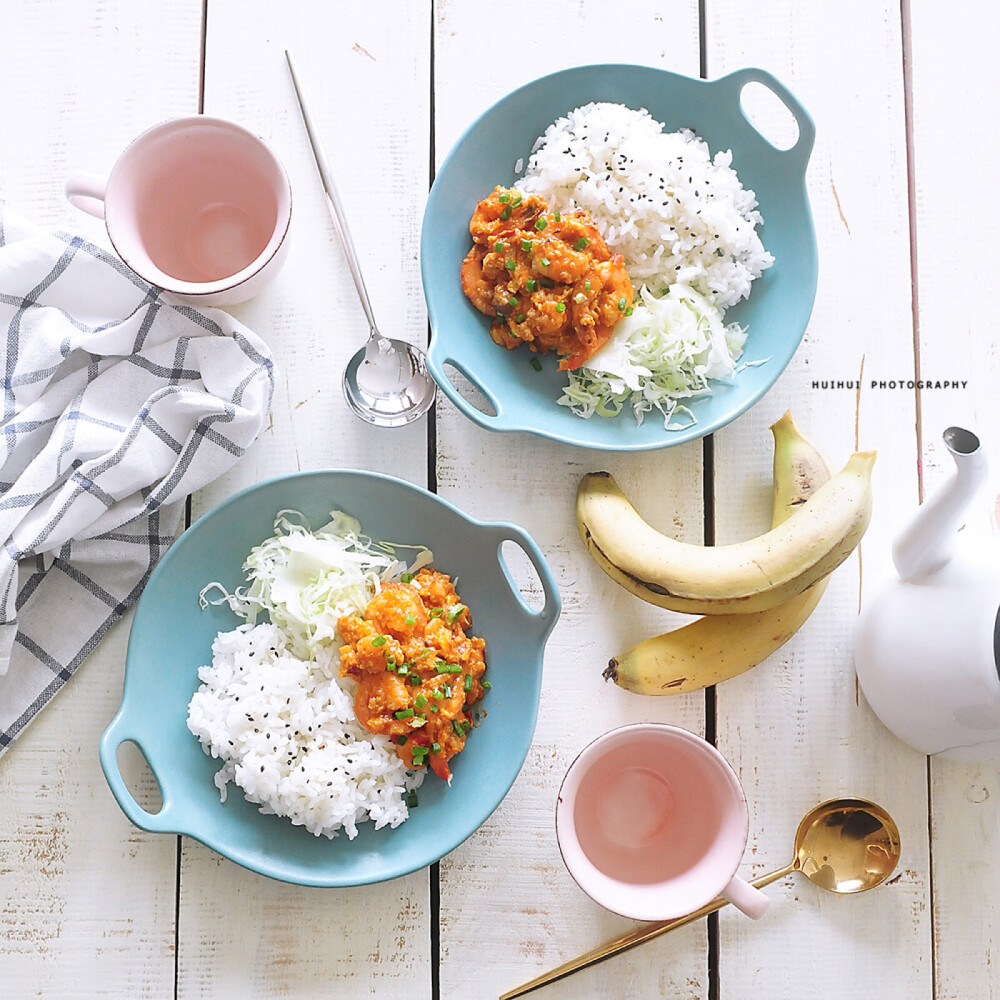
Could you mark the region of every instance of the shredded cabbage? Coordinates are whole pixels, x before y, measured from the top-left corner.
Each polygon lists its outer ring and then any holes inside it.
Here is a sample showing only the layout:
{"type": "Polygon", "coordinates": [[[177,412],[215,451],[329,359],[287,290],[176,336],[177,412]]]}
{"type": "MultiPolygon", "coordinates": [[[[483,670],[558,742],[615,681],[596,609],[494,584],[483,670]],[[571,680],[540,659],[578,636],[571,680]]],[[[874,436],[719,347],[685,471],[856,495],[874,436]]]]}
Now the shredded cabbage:
{"type": "Polygon", "coordinates": [[[631,315],[620,320],[606,344],[590,358],[587,365],[569,373],[569,382],[558,402],[582,417],[615,417],[630,403],[637,423],[641,424],[646,413],[658,409],[668,430],[691,426],[697,420],[682,400],[711,393],[710,380],[732,380],[747,335],[738,323],[723,324],[723,311],[688,285],[676,282],[659,298],[642,287],[631,315]],[[674,422],[680,415],[687,415],[684,423],[674,422]]]}
{"type": "Polygon", "coordinates": [[[329,523],[312,532],[300,511],[284,510],[275,515],[274,535],[250,550],[243,567],[249,586],[239,587],[231,594],[218,582],[209,583],[198,596],[202,607],[225,603],[251,626],[262,612],[287,635],[288,648],[296,657],[312,661],[335,645],[337,620],[343,615],[362,612],[383,585],[406,571],[413,572],[431,563],[434,556],[426,547],[376,542],[361,533],[360,522],[340,510],[331,512],[329,523]],[[396,548],[413,549],[417,553],[410,566],[396,556],[396,548]],[[216,589],[222,595],[210,600],[206,595],[216,589]]]}

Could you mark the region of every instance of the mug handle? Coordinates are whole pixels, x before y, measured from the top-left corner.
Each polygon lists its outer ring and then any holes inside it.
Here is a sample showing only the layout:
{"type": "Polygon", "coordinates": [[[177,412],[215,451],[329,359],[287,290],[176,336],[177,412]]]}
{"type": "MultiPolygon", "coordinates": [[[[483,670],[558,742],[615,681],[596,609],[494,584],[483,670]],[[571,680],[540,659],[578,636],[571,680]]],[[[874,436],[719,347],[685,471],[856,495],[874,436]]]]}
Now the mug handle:
{"type": "Polygon", "coordinates": [[[734,876],[727,886],[722,890],[721,895],[748,916],[755,920],[761,918],[769,906],[770,898],[758,889],[737,876],[734,876]]]}
{"type": "Polygon", "coordinates": [[[105,217],[104,201],[106,192],[107,180],[99,175],[91,173],[82,173],[70,177],[66,182],[64,190],[67,200],[77,208],[101,220],[105,217]]]}

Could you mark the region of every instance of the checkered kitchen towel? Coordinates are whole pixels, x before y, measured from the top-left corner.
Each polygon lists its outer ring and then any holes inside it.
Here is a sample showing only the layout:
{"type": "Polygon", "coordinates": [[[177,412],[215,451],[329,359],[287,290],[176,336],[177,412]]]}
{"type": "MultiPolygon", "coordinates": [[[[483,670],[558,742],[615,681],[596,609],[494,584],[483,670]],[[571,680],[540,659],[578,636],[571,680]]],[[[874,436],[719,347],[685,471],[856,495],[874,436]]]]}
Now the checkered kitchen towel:
{"type": "Polygon", "coordinates": [[[187,496],[229,468],[257,436],[268,414],[273,388],[272,362],[265,344],[225,313],[170,304],[111,254],[77,236],[47,233],[25,224],[0,203],[0,368],[3,395],[0,442],[0,754],[67,680],[139,594],[157,560],[174,538],[187,496]]]}

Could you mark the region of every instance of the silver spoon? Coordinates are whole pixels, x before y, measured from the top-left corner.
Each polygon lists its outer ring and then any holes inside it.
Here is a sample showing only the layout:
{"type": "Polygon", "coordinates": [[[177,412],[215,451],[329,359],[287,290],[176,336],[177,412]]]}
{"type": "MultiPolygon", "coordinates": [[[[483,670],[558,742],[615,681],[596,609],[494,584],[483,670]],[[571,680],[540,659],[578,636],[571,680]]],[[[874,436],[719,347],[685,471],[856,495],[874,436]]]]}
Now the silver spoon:
{"type": "Polygon", "coordinates": [[[327,197],[328,206],[370,329],[370,337],[365,345],[350,361],[344,373],[343,386],[348,403],[360,418],[374,425],[390,427],[408,424],[423,415],[434,403],[436,386],[426,371],[423,351],[405,341],[383,337],[378,331],[342,206],[319,138],[299,85],[290,53],[286,49],[285,53],[296,96],[317,166],[327,197]]]}

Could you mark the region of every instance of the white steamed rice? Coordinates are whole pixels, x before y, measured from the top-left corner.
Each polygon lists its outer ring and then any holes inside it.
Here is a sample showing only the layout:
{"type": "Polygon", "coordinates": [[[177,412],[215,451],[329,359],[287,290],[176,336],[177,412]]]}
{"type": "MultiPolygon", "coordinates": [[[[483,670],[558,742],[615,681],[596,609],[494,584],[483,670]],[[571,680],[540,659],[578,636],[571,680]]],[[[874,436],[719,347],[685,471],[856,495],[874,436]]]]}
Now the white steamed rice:
{"type": "Polygon", "coordinates": [[[744,189],[732,165],[732,151],[719,151],[713,159],[706,143],[690,131],[668,133],[648,112],[610,103],[590,103],[555,121],[536,142],[518,188],[545,198],[551,211],[588,210],[611,250],[622,253],[632,281],[658,295],[675,282],[687,283],[723,310],[749,295],[752,280],[773,263],[754,228],[763,222],[753,191],[744,189]]]}
{"type": "Polygon", "coordinates": [[[368,733],[355,716],[349,681],[328,675],[334,672],[298,658],[287,651],[284,633],[272,624],[261,624],[219,634],[213,643],[213,664],[199,668],[201,685],[189,704],[188,727],[200,740],[206,753],[224,763],[214,779],[224,802],[228,783],[233,781],[262,812],[283,816],[317,836],[335,837],[342,828],[352,840],[361,821],[372,820],[376,828],[397,826],[407,818],[406,794],[422,782],[423,772],[410,772],[395,754],[389,738],[368,733]]]}

